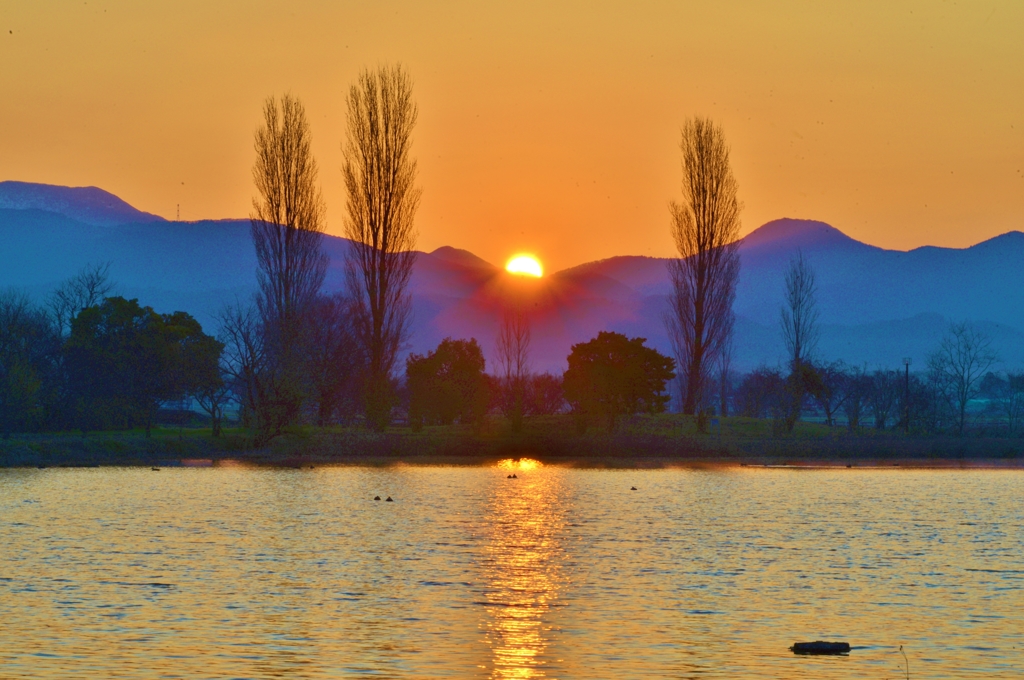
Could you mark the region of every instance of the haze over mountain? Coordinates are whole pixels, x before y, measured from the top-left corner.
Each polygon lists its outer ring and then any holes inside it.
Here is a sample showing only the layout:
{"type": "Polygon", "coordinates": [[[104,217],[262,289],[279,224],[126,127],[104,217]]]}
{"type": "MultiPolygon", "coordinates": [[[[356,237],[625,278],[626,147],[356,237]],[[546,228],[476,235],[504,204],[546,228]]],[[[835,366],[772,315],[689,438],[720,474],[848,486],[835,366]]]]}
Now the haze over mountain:
{"type": "MultiPolygon", "coordinates": [[[[791,256],[801,249],[816,270],[822,327],[819,357],[878,367],[898,367],[908,355],[920,369],[950,320],[973,319],[992,335],[1008,369],[1024,363],[1024,234],[1014,231],[965,249],[922,247],[908,252],[885,250],[853,240],[826,223],[782,218],[767,224],[745,237],[740,248],[742,266],[736,301],[737,327],[735,367],[742,370],[780,363],[784,354],[778,327],[784,273],[791,256]]],[[[139,211],[103,190],[4,182],[0,184],[0,287],[17,286],[40,300],[61,281],[90,263],[109,262],[118,293],[165,312],[181,309],[194,314],[209,332],[216,332],[218,311],[227,303],[248,298],[254,288],[256,263],[247,220],[173,222],[139,211]]],[[[561,371],[572,343],[588,340],[602,329],[647,337],[651,345],[669,353],[663,321],[669,284],[665,259],[625,256],[584,264],[537,279],[516,277],[466,251],[447,246],[418,256],[411,286],[414,316],[409,349],[422,354],[445,337],[476,337],[490,359],[503,309],[520,304],[530,315],[533,336],[532,357],[535,370],[561,371]]],[[[342,289],[347,240],[327,235],[324,242],[330,261],[326,290],[342,289]]]]}

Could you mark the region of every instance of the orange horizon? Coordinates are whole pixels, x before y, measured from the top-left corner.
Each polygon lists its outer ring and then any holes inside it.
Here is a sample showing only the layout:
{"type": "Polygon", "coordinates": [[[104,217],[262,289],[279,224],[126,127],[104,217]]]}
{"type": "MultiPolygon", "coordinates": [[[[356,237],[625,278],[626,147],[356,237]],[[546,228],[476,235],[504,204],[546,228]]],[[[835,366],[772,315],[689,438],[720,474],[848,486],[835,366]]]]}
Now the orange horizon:
{"type": "Polygon", "coordinates": [[[525,3],[512,8],[448,2],[423,6],[403,2],[345,6],[329,3],[148,3],[97,0],[80,5],[9,4],[0,27],[0,86],[6,94],[0,125],[13,133],[0,138],[0,179],[103,188],[146,212],[188,220],[245,217],[252,195],[252,138],[265,97],[290,91],[306,104],[328,210],[328,233],[342,235],[344,203],[340,174],[345,92],[362,67],[400,60],[413,75],[420,114],[414,145],[424,194],[417,220],[420,251],[451,245],[501,263],[515,252],[534,252],[549,271],[622,254],[672,256],[668,203],[679,196],[679,128],[690,115],[709,115],[724,126],[745,209],[743,235],[781,215],[803,215],[831,224],[852,238],[888,249],[907,250],[923,245],[963,247],[1024,227],[1024,44],[1015,34],[1024,21],[1024,5],[1007,1],[981,6],[818,6],[793,0],[768,8],[729,3],[564,4],[525,3]]]}

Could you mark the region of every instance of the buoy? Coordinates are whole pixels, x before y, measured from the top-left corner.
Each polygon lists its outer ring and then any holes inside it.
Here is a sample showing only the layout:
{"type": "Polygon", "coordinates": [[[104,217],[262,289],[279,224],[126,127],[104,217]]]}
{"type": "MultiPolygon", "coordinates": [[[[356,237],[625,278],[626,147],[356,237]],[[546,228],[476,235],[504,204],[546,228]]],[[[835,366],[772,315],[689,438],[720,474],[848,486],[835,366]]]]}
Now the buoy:
{"type": "Polygon", "coordinates": [[[631,486],[631,489],[629,489],[635,491],[638,489],[634,486],[631,486]]]}
{"type": "Polygon", "coordinates": [[[393,502],[393,500],[390,496],[385,499],[385,502],[393,502]]]}
{"type": "Polygon", "coordinates": [[[841,642],[814,641],[812,642],[794,643],[789,649],[796,654],[818,654],[825,655],[848,654],[851,649],[849,643],[841,642]]]}
{"type": "Polygon", "coordinates": [[[378,496],[375,496],[374,499],[375,501],[379,501],[382,499],[378,496]]]}

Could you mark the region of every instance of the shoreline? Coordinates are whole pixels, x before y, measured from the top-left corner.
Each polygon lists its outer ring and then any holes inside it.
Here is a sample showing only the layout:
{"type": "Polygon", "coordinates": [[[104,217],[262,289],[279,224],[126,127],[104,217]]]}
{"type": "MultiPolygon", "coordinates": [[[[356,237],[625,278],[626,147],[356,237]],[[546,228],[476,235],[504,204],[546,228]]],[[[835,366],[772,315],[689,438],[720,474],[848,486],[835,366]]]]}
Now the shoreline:
{"type": "Polygon", "coordinates": [[[211,437],[208,429],[159,428],[148,438],[142,431],[102,432],[89,434],[53,433],[16,435],[0,440],[0,468],[115,466],[187,466],[196,464],[290,467],[325,465],[393,466],[404,465],[488,466],[505,459],[533,458],[547,465],[603,469],[627,468],[718,467],[781,469],[853,469],[895,468],[936,469],[1024,469],[1024,438],[968,436],[922,436],[872,431],[854,433],[809,423],[800,425],[792,435],[771,436],[770,425],[754,419],[730,418],[723,433],[700,434],[686,417],[671,415],[637,417],[612,434],[604,431],[574,432],[570,417],[539,418],[514,434],[498,419],[474,426],[432,426],[417,432],[398,426],[379,434],[358,427],[298,428],[274,438],[265,447],[253,448],[247,431],[229,429],[220,437],[211,437]]]}

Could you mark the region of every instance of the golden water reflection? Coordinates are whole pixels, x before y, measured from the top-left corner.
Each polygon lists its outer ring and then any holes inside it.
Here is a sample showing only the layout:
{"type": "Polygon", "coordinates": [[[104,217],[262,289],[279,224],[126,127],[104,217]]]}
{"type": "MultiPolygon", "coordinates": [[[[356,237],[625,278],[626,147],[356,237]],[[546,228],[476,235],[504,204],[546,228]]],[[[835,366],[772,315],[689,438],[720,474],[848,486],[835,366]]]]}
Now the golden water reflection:
{"type": "Polygon", "coordinates": [[[304,470],[225,467],[53,469],[0,470],[0,677],[13,679],[219,677],[272,678],[384,677],[389,678],[785,678],[795,680],[841,680],[895,677],[899,644],[906,648],[914,677],[1021,677],[1024,655],[1020,611],[1024,610],[1024,471],[794,470],[580,470],[513,460],[504,467],[318,467],[304,470]],[[848,657],[795,657],[787,648],[796,640],[845,639],[857,647],[848,657]]]}
{"type": "Polygon", "coordinates": [[[563,529],[566,501],[560,476],[550,474],[538,475],[528,474],[541,466],[537,460],[522,459],[502,461],[498,466],[499,474],[513,469],[518,478],[496,486],[487,508],[485,557],[483,563],[487,614],[484,623],[485,639],[491,650],[491,678],[545,678],[543,657],[549,645],[550,615],[564,580],[560,569],[561,546],[559,537],[563,529]]]}

